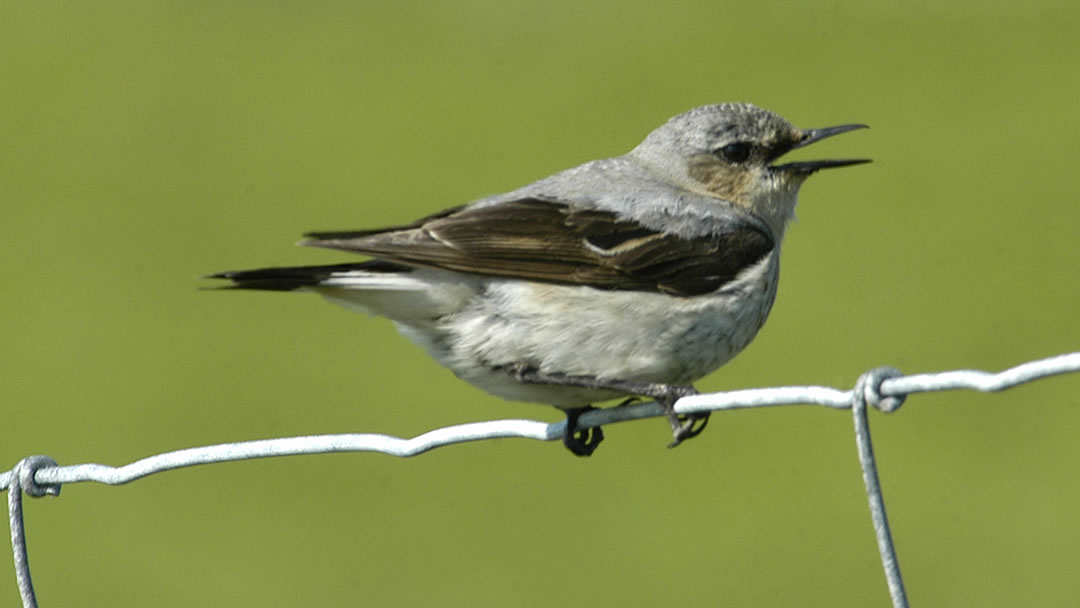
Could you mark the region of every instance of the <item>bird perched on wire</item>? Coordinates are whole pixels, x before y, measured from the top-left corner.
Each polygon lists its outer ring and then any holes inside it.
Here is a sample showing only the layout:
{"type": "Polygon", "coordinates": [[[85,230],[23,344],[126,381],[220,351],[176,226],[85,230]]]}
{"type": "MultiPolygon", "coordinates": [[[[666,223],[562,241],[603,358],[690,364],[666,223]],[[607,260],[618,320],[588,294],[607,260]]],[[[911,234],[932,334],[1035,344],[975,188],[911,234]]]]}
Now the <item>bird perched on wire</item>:
{"type": "Polygon", "coordinates": [[[617,398],[650,397],[662,404],[673,431],[673,446],[702,432],[708,414],[678,416],[673,407],[679,398],[696,392],[690,384],[729,361],[754,338],[771,309],[777,289],[780,246],[803,180],[818,170],[866,163],[865,159],[777,162],[784,154],[830,136],[865,127],[859,123],[819,129],[798,129],[776,114],[749,104],[729,103],[695,108],[670,119],[624,156],[588,162],[514,190],[446,210],[405,225],[382,229],[309,233],[301,245],[329,248],[370,256],[370,260],[344,264],[229,271],[210,276],[230,280],[237,289],[312,291],[348,308],[392,319],[400,332],[465,381],[503,398],[554,405],[568,414],[563,443],[576,455],[590,455],[604,437],[600,428],[578,429],[578,417],[595,403],[617,398]]]}

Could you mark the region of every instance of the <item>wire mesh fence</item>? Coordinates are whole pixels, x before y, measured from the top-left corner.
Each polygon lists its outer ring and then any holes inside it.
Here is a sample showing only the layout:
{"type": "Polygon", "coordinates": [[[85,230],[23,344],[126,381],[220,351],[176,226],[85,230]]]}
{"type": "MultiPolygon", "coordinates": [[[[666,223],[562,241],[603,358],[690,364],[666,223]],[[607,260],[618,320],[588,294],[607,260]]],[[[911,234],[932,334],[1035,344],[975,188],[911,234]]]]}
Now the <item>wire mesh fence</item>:
{"type": "MultiPolygon", "coordinates": [[[[549,441],[562,439],[566,422],[548,423],[525,420],[498,420],[443,427],[409,439],[380,434],[346,434],[303,436],[229,443],[185,449],[150,456],[120,467],[92,463],[61,466],[44,454],[26,457],[8,472],[0,473],[0,490],[8,490],[9,521],[17,583],[24,607],[37,607],[27,556],[22,497],[58,496],[63,484],[92,481],[110,485],[124,484],[156,473],[198,465],[281,456],[343,452],[375,452],[402,457],[415,456],[443,446],[499,438],[521,438],[549,441]]],[[[1080,371],[1080,351],[1025,363],[994,374],[975,370],[960,370],[904,376],[894,368],[875,368],[863,374],[850,391],[821,386],[794,386],[741,390],[684,397],[674,407],[679,414],[786,405],[814,405],[853,410],[856,445],[885,576],[894,607],[909,606],[894,548],[877,473],[868,422],[867,405],[887,413],[897,410],[910,394],[966,389],[992,393],[1043,378],[1080,371]]],[[[659,403],[641,403],[590,411],[579,417],[578,426],[583,429],[624,421],[664,416],[659,403]]]]}

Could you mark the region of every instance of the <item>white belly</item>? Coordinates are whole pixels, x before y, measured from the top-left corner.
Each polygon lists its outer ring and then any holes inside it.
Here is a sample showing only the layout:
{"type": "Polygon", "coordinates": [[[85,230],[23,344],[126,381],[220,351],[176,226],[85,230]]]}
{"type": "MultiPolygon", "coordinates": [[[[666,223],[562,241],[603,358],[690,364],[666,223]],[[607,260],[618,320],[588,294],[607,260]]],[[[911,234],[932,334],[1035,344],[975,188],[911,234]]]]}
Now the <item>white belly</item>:
{"type": "Polygon", "coordinates": [[[715,370],[740,352],[755,336],[769,312],[775,296],[778,274],[776,251],[725,288],[711,295],[685,298],[656,293],[598,290],[590,288],[506,281],[491,281],[482,296],[473,298],[465,309],[438,322],[440,338],[434,341],[399,322],[402,333],[426,346],[432,355],[464,379],[492,393],[513,400],[539,402],[567,408],[624,396],[617,392],[557,386],[520,384],[504,370],[511,365],[525,365],[543,373],[686,385],[715,370]]]}

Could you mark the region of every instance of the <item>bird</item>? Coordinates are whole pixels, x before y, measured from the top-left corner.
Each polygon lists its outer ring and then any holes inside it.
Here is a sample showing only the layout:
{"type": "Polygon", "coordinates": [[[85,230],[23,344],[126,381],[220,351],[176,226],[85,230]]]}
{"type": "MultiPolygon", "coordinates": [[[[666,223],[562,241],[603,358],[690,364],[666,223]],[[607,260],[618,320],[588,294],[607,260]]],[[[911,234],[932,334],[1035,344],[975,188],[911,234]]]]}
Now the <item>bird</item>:
{"type": "Polygon", "coordinates": [[[671,448],[703,431],[709,414],[677,415],[673,406],[681,397],[698,393],[692,383],[728,362],[751,342],[767,319],[777,292],[781,243],[794,214],[800,186],[816,171],[868,163],[869,158],[780,162],[785,154],[829,137],[867,127],[861,123],[802,130],[773,112],[748,103],[722,103],[693,108],[666,121],[625,155],[587,162],[502,194],[489,196],[400,225],[386,228],[307,233],[299,244],[364,255],[371,259],[328,265],[275,267],[219,272],[206,277],[231,281],[229,289],[312,292],[349,309],[390,319],[401,333],[464,381],[504,399],[552,405],[567,414],[562,443],[576,456],[590,456],[604,438],[602,428],[578,428],[578,417],[602,401],[652,398],[661,405],[672,430],[671,448]]]}

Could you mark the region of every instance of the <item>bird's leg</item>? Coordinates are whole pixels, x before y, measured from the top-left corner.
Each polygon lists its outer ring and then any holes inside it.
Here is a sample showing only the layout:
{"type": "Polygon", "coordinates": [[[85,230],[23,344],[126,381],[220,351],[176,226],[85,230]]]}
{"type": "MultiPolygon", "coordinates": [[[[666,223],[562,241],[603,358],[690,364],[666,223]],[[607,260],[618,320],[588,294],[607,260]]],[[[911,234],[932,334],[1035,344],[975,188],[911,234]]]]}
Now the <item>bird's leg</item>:
{"type": "MultiPolygon", "coordinates": [[[[672,429],[673,440],[668,447],[675,447],[683,441],[697,436],[705,429],[709,418],[709,412],[691,414],[680,416],[674,411],[674,404],[682,397],[697,394],[696,389],[690,385],[681,385],[630,381],[614,379],[601,379],[591,376],[577,376],[561,374],[547,374],[526,366],[513,366],[513,372],[517,379],[525,383],[570,386],[616,391],[653,398],[661,405],[672,429]]],[[[568,409],[567,435],[564,435],[564,444],[576,454],[583,455],[591,454],[599,440],[594,440],[588,454],[580,454],[568,442],[568,437],[576,426],[577,417],[587,408],[578,408],[572,419],[568,409]]],[[[598,432],[600,427],[596,427],[593,432],[598,432]]]]}

